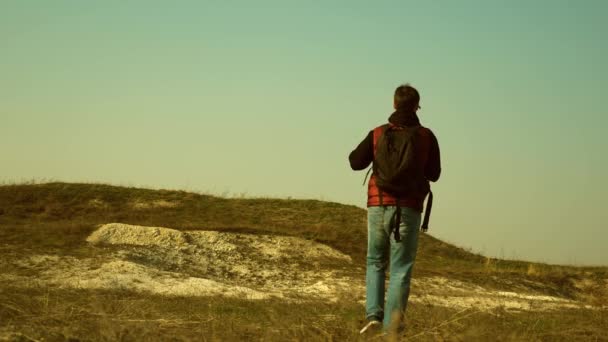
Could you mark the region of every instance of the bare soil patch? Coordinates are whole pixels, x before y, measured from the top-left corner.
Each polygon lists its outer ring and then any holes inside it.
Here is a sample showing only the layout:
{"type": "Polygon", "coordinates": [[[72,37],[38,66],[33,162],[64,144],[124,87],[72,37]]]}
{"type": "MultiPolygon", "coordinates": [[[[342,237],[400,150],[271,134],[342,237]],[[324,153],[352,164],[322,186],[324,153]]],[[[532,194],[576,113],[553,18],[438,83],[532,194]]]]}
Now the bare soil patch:
{"type": "MultiPolygon", "coordinates": [[[[52,286],[82,289],[125,290],[170,296],[221,296],[245,298],[253,300],[275,298],[294,300],[320,299],[335,302],[342,300],[355,300],[364,304],[365,296],[364,269],[354,264],[349,256],[323,244],[297,237],[209,231],[180,231],[163,227],[151,227],[112,223],[101,226],[86,238],[93,250],[89,259],[55,255],[33,255],[25,259],[11,260],[12,265],[33,272],[35,277],[10,273],[0,274],[0,282],[7,282],[14,286],[52,286]],[[94,253],[112,246],[111,253],[94,253]]],[[[591,308],[573,300],[547,295],[535,289],[507,291],[495,291],[474,284],[438,276],[413,279],[412,301],[435,306],[490,311],[499,308],[514,311],[538,311],[569,308],[591,308]]]]}

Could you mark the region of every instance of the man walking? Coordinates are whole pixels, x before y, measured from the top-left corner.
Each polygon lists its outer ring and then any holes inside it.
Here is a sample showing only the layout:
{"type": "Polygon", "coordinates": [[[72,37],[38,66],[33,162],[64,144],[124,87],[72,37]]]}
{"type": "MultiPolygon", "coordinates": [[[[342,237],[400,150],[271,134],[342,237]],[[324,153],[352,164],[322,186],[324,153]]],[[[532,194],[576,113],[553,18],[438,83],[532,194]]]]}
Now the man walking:
{"type": "Polygon", "coordinates": [[[367,325],[361,330],[362,334],[391,327],[399,330],[403,330],[403,318],[408,300],[412,270],[416,255],[423,202],[430,190],[429,181],[436,182],[441,173],[439,146],[436,138],[430,129],[421,126],[417,115],[420,99],[418,91],[407,83],[395,89],[393,105],[395,110],[388,119],[388,123],[373,129],[348,157],[352,170],[362,170],[373,164],[373,170],[368,186],[368,231],[366,285],[366,311],[367,325]],[[387,265],[390,273],[386,305],[385,302],[385,281],[387,265]]]}

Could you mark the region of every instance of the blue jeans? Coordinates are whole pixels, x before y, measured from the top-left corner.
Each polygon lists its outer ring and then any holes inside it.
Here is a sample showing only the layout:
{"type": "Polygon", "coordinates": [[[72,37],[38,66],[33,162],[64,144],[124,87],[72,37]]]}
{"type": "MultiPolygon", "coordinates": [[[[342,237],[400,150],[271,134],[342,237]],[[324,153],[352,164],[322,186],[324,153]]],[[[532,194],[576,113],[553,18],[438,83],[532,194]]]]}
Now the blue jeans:
{"type": "Polygon", "coordinates": [[[405,312],[409,296],[412,270],[416,255],[421,217],[421,213],[408,207],[401,208],[401,219],[400,228],[401,242],[395,242],[394,233],[390,231],[391,221],[396,211],[396,206],[378,206],[368,208],[368,237],[366,283],[366,316],[368,320],[375,319],[383,321],[384,328],[388,329],[392,319],[398,318],[401,326],[402,318],[405,312]],[[385,303],[385,286],[386,270],[390,261],[390,276],[386,304],[385,303]]]}

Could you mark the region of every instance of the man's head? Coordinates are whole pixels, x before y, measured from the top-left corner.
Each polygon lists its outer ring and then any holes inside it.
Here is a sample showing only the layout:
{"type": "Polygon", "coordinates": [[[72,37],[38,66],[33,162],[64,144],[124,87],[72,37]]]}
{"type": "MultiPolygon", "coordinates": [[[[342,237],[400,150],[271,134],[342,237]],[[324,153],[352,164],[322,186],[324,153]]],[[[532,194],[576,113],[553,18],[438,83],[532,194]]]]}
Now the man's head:
{"type": "Polygon", "coordinates": [[[416,112],[419,108],[420,97],[418,91],[413,87],[409,84],[403,84],[396,88],[394,95],[394,108],[399,111],[410,112],[416,112]]]}

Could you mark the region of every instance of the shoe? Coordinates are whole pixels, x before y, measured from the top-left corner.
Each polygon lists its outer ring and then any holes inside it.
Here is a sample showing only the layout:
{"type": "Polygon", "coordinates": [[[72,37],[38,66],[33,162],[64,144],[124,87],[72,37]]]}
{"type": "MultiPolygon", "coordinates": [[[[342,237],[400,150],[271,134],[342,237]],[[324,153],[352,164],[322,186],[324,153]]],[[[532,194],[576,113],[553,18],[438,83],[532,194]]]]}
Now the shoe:
{"type": "Polygon", "coordinates": [[[362,335],[366,334],[364,335],[372,334],[380,332],[382,328],[382,324],[380,321],[376,320],[370,320],[360,331],[361,336],[362,335]]]}

